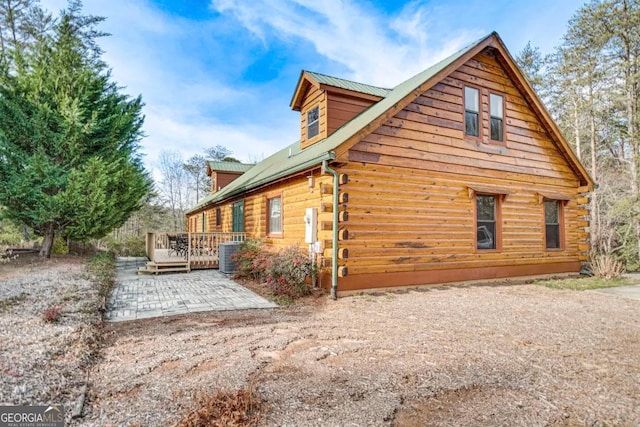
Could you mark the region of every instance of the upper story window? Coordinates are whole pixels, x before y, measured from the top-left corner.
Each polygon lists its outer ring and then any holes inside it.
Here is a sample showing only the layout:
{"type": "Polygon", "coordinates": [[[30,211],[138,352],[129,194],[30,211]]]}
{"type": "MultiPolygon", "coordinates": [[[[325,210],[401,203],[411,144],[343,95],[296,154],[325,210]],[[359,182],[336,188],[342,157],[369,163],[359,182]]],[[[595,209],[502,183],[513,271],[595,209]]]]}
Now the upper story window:
{"type": "Polygon", "coordinates": [[[282,200],[280,196],[272,198],[268,199],[267,203],[268,211],[268,234],[282,234],[282,200]]]}
{"type": "Polygon", "coordinates": [[[496,141],[502,142],[504,138],[504,115],[503,111],[504,107],[503,96],[491,93],[490,96],[490,116],[491,121],[490,124],[491,128],[490,130],[491,140],[496,141]]]}
{"type": "Polygon", "coordinates": [[[499,239],[500,225],[498,222],[499,197],[494,195],[476,195],[476,218],[477,250],[499,249],[499,239]]]}
{"type": "Polygon", "coordinates": [[[311,139],[319,134],[319,106],[317,106],[307,112],[307,139],[311,139]]]}
{"type": "Polygon", "coordinates": [[[478,89],[471,87],[465,86],[464,91],[465,113],[465,134],[468,135],[478,137],[480,136],[480,106],[479,108],[480,94],[478,89]]]}
{"type": "Polygon", "coordinates": [[[544,203],[545,229],[545,245],[547,249],[558,249],[562,248],[561,233],[562,213],[561,208],[561,203],[557,200],[545,200],[544,203]]]}

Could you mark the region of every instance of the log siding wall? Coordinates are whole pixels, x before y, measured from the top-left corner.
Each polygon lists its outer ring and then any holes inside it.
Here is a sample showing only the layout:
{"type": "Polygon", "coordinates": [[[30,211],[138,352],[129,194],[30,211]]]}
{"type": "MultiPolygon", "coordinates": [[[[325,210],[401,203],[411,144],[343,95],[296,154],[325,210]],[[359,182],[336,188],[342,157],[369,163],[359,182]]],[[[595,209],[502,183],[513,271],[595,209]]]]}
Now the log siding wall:
{"type": "MultiPolygon", "coordinates": [[[[348,176],[340,186],[339,263],[341,274],[338,291],[577,271],[587,256],[588,246],[587,198],[582,195],[578,177],[559,149],[548,131],[497,59],[486,51],[477,55],[425,92],[383,125],[348,149],[340,146],[334,169],[348,176]],[[501,246],[499,250],[483,251],[476,250],[475,189],[500,195],[501,246]],[[562,197],[564,242],[562,249],[546,250],[543,198],[562,197]],[[463,92],[465,84],[480,88],[480,138],[465,138],[463,92]],[[490,141],[489,94],[493,92],[504,96],[504,143],[497,144],[490,141]]],[[[303,218],[307,207],[318,207],[318,237],[325,249],[319,261],[324,266],[322,284],[329,285],[332,236],[332,178],[315,168],[313,192],[308,187],[308,172],[245,195],[245,229],[249,237],[261,239],[275,248],[297,245],[305,247],[303,218]],[[282,194],[283,236],[275,238],[267,237],[266,199],[271,194],[282,194]]],[[[310,87],[301,110],[301,143],[304,148],[315,141],[306,141],[306,110],[320,104],[320,139],[366,108],[366,99],[358,102],[310,87]]],[[[222,231],[232,231],[232,200],[221,205],[222,231]]],[[[215,206],[207,207],[208,230],[214,230],[215,206]]],[[[201,211],[192,213],[197,227],[201,211]]]]}
{"type": "Polygon", "coordinates": [[[448,277],[461,279],[499,277],[520,272],[528,274],[578,270],[580,261],[586,260],[587,241],[585,200],[578,193],[578,179],[505,71],[493,56],[483,53],[476,56],[421,96],[378,129],[351,148],[339,172],[349,174],[349,181],[340,190],[349,194],[347,228],[349,239],[339,244],[350,254],[343,264],[348,268],[348,276],[342,279],[338,289],[347,290],[369,287],[430,283],[433,277],[446,282],[448,277]],[[501,204],[501,250],[476,251],[475,200],[469,189],[475,186],[495,189],[495,195],[508,188],[501,204]],[[562,250],[545,250],[544,209],[540,194],[563,194],[571,199],[564,203],[564,246],[562,250]],[[481,140],[464,136],[464,115],[463,92],[465,83],[481,89],[481,140]],[[504,119],[505,133],[504,143],[496,144],[490,140],[489,96],[491,92],[503,94],[505,101],[504,119]],[[452,271],[464,269],[467,273],[456,276],[452,271]]]}

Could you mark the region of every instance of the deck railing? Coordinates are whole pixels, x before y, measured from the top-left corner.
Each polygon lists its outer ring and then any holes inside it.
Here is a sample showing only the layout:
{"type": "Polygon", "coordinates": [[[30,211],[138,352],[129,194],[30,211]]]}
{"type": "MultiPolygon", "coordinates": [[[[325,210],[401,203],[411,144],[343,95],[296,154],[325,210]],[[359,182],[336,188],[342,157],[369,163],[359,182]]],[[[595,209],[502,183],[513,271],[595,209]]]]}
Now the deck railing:
{"type": "Polygon", "coordinates": [[[189,263],[190,268],[217,268],[219,263],[219,247],[221,243],[232,241],[244,241],[246,238],[246,233],[241,233],[235,232],[229,233],[209,232],[189,233],[161,233],[156,232],[147,234],[146,244],[147,254],[150,260],[158,263],[167,262],[173,262],[182,259],[189,263]]]}

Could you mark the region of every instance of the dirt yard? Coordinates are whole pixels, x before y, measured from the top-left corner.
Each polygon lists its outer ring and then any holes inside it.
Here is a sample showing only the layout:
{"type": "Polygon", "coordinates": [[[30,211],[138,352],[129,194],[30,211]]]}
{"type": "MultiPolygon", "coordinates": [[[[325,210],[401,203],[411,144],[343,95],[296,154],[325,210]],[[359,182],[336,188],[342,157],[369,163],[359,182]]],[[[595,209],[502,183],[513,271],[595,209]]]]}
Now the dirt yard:
{"type": "MultiPolygon", "coordinates": [[[[209,313],[106,325],[107,344],[102,350],[102,359],[89,374],[90,390],[84,419],[71,425],[100,426],[108,425],[155,426],[175,424],[193,405],[192,392],[254,388],[266,407],[260,424],[300,426],[427,425],[522,426],[636,426],[640,425],[640,301],[584,292],[555,290],[531,285],[431,287],[416,291],[345,297],[333,302],[323,297],[303,306],[275,310],[209,313]]],[[[2,318],[3,375],[7,375],[5,311],[2,318]]],[[[40,325],[34,314],[25,313],[22,323],[27,329],[40,325]]],[[[9,348],[9,357],[23,358],[22,349],[9,348]]]]}

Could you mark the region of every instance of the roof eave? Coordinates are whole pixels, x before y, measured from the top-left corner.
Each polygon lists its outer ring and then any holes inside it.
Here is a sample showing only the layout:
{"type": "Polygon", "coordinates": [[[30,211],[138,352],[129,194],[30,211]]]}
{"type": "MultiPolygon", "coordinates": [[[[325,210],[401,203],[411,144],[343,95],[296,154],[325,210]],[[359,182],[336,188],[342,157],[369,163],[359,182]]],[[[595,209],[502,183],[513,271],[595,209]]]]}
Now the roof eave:
{"type": "Polygon", "coordinates": [[[245,192],[253,190],[272,183],[288,176],[294,175],[300,172],[321,164],[326,160],[331,160],[335,159],[335,153],[331,151],[332,152],[324,152],[320,155],[285,171],[254,181],[246,185],[234,189],[226,194],[223,189],[219,194],[219,198],[215,196],[211,199],[205,202],[202,202],[186,212],[186,214],[190,214],[202,210],[210,205],[222,203],[245,192]]]}

